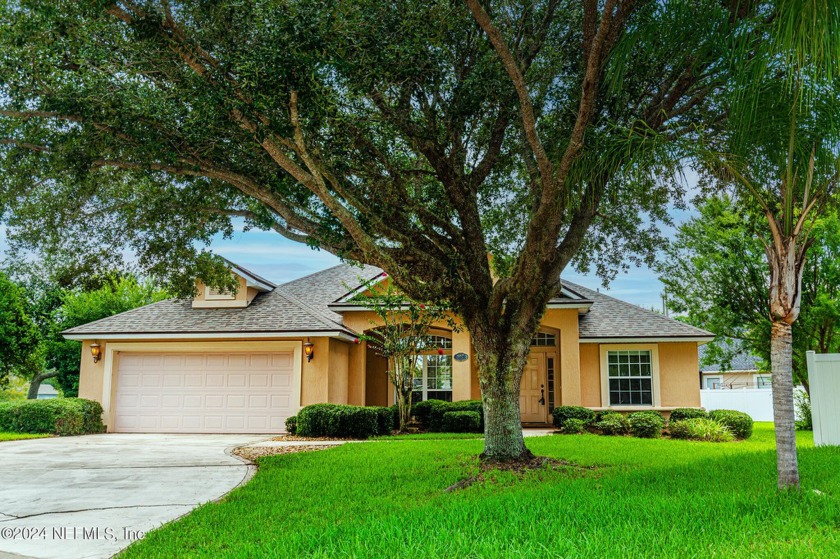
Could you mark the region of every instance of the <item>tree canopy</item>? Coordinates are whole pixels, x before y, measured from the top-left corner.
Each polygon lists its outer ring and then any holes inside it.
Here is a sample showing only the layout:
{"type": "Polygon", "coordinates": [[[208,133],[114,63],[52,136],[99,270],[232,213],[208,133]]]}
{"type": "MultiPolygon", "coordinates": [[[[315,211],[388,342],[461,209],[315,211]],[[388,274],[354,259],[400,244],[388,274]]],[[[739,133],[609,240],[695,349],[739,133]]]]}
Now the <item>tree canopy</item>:
{"type": "MultiPolygon", "coordinates": [[[[770,362],[770,321],[767,305],[768,273],[765,252],[756,230],[761,228],[764,217],[728,196],[707,199],[698,205],[699,215],[680,225],[673,241],[663,253],[657,268],[668,295],[670,308],[694,325],[723,337],[741,340],[747,350],[760,357],[768,371],[770,362]]],[[[805,352],[809,350],[828,353],[840,351],[840,333],[836,330],[840,321],[840,216],[833,210],[815,222],[812,246],[803,272],[801,316],[793,326],[794,380],[808,387],[805,352]]],[[[731,350],[738,347],[725,344],[712,344],[713,351],[707,353],[717,362],[727,363],[732,357],[731,350]]]]}
{"type": "Polygon", "coordinates": [[[90,3],[18,0],[0,10],[0,155],[2,203],[9,209],[11,230],[18,242],[52,246],[133,248],[146,272],[169,278],[175,291],[190,292],[195,275],[226,273],[195,244],[232,230],[235,218],[349,259],[382,267],[405,294],[418,301],[447,301],[472,333],[486,413],[485,454],[503,459],[525,455],[518,410],[520,381],[531,338],[549,299],[558,292],[561,271],[574,260],[608,277],[635,258],[651,258],[661,239],[654,223],[667,219],[666,201],[679,198],[678,182],[670,179],[702,135],[713,134],[726,114],[720,99],[731,79],[733,44],[763,36],[781,2],[721,2],[717,0],[555,0],[500,2],[299,0],[240,2],[196,0],[90,3]]]}

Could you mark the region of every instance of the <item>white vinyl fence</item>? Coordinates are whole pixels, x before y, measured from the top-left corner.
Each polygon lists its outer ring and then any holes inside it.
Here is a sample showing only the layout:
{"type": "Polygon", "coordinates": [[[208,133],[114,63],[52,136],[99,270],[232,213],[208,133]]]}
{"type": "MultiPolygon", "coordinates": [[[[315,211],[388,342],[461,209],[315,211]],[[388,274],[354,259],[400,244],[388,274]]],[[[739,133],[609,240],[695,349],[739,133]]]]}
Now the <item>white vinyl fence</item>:
{"type": "Polygon", "coordinates": [[[817,354],[810,350],[806,355],[810,388],[814,435],[815,445],[840,445],[840,354],[817,354]]]}
{"type": "Polygon", "coordinates": [[[705,389],[700,391],[701,395],[701,406],[708,411],[719,409],[726,409],[744,412],[751,416],[754,421],[773,421],[772,390],[768,389],[705,389]]]}

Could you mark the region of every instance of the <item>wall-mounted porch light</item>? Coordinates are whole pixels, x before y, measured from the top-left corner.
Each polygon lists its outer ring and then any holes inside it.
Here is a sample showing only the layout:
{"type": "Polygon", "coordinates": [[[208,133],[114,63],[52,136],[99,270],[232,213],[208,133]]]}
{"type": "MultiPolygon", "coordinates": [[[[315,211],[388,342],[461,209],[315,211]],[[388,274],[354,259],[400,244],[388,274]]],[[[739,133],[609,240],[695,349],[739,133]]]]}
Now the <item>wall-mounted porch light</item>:
{"type": "Polygon", "coordinates": [[[95,342],[90,345],[90,349],[92,357],[94,363],[97,363],[101,358],[101,346],[95,342]]]}
{"type": "Polygon", "coordinates": [[[314,345],[308,338],[306,343],[303,344],[303,349],[308,363],[312,360],[314,356],[314,345]]]}

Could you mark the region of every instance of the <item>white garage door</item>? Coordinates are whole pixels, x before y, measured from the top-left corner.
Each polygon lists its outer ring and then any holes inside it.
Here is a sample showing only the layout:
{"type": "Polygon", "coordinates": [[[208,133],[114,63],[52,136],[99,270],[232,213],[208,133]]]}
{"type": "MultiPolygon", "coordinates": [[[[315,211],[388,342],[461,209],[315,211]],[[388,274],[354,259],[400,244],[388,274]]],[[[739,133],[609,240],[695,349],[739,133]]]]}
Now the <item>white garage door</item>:
{"type": "Polygon", "coordinates": [[[120,353],[118,362],[114,432],[205,433],[271,433],[285,430],[285,419],[296,412],[293,400],[293,352],[267,352],[263,353],[120,353]]]}

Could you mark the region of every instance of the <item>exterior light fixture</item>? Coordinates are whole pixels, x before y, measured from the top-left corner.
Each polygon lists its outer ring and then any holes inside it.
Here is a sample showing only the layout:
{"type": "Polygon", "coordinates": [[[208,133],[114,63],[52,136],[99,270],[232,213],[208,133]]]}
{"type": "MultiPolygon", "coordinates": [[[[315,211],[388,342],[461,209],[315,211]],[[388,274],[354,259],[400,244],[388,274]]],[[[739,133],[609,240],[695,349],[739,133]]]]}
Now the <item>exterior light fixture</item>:
{"type": "Polygon", "coordinates": [[[312,360],[314,356],[314,345],[308,338],[306,343],[303,344],[303,349],[308,363],[312,360]]]}
{"type": "Polygon", "coordinates": [[[90,349],[92,357],[94,363],[97,363],[101,358],[101,346],[95,342],[90,345],[90,349]]]}

